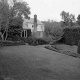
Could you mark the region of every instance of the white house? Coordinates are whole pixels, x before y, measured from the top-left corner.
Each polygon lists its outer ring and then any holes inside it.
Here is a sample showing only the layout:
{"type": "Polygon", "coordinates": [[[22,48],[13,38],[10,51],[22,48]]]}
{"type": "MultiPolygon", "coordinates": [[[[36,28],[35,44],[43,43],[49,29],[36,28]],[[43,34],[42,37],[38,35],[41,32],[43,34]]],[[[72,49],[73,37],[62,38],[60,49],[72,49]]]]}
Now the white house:
{"type": "Polygon", "coordinates": [[[21,36],[26,38],[30,36],[35,32],[37,37],[43,37],[44,30],[44,26],[42,22],[37,19],[37,15],[34,15],[34,18],[26,19],[24,19],[23,24],[23,31],[21,35],[21,36]]]}

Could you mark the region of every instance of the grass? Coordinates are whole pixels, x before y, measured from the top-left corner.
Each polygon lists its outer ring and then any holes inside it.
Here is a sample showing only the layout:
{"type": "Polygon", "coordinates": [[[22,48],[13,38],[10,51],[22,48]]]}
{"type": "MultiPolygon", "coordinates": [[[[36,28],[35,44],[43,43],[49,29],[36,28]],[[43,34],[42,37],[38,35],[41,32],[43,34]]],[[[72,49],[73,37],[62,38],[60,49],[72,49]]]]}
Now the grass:
{"type": "Polygon", "coordinates": [[[7,77],[11,79],[9,80],[13,79],[14,80],[26,80],[27,77],[31,75],[28,75],[32,72],[29,72],[34,70],[30,69],[28,65],[26,64],[25,63],[25,62],[15,55],[16,56],[12,55],[6,55],[0,54],[0,76],[3,76],[4,78],[8,78],[7,77]]]}
{"type": "MultiPolygon", "coordinates": [[[[63,55],[61,55],[52,51],[46,49],[40,46],[35,46],[37,47],[32,46],[24,45],[22,46],[16,46],[0,47],[0,78],[3,77],[4,79],[5,80],[59,80],[61,77],[61,80],[65,80],[66,77],[67,78],[69,77],[71,78],[67,79],[66,80],[71,80],[71,79],[75,80],[75,79],[77,75],[80,74],[80,72],[77,66],[79,66],[79,62],[80,62],[78,58],[78,60],[74,58],[63,55]],[[71,68],[70,71],[67,67],[71,68]],[[70,63],[70,64],[67,63],[71,62],[70,63]],[[76,63],[77,61],[77,65],[76,63]],[[76,69],[77,67],[77,71],[76,69]],[[70,72],[70,76],[69,75],[70,72]],[[64,74],[64,78],[63,76],[64,74]],[[67,70],[69,71],[66,71],[67,70]],[[74,74],[76,75],[73,75],[74,74]]],[[[78,77],[79,79],[76,79],[77,80],[79,80],[80,79],[80,77],[78,77]]]]}
{"type": "MultiPolygon", "coordinates": [[[[31,45],[29,49],[29,46],[27,50],[25,49],[26,45],[24,46],[14,46],[13,48],[13,46],[6,48],[8,47],[4,47],[1,49],[0,47],[0,77],[2,77],[6,80],[47,80],[44,78],[46,78],[45,74],[48,75],[48,69],[42,69],[44,68],[36,69],[31,65],[33,64],[36,65],[37,64],[40,66],[43,62],[45,64],[43,60],[42,62],[38,64],[37,62],[37,60],[34,64],[34,60],[32,64],[32,61],[33,59],[35,59],[37,58],[30,53],[30,54],[28,53],[33,51],[30,51],[35,49],[31,48],[31,45]]],[[[36,46],[35,48],[37,49],[36,46]]],[[[48,77],[50,77],[49,75],[48,77]]]]}

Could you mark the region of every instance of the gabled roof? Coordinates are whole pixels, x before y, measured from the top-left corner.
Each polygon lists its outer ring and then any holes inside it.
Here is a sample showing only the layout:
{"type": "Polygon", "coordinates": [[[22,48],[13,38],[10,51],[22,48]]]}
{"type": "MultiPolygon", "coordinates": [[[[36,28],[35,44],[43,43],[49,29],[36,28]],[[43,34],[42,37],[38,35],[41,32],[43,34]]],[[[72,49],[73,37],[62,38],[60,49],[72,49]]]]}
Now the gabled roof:
{"type": "MultiPolygon", "coordinates": [[[[34,18],[29,18],[31,19],[24,19],[25,22],[34,24],[34,18]]],[[[37,24],[43,25],[43,23],[41,21],[37,20],[37,24]]]]}

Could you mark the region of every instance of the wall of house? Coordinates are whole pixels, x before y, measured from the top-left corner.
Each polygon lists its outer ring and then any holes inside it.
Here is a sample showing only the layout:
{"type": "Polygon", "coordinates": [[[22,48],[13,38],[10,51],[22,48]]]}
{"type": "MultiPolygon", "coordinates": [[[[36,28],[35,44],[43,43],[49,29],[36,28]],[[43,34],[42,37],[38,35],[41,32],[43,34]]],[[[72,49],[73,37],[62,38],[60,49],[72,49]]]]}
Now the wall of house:
{"type": "MultiPolygon", "coordinates": [[[[37,24],[37,32],[36,33],[37,37],[43,37],[44,29],[44,25],[42,24],[37,24]]],[[[31,29],[32,34],[34,31],[34,24],[30,23],[27,23],[25,20],[23,23],[23,28],[24,30],[31,29]]],[[[35,28],[35,30],[36,30],[36,29],[35,28]]],[[[26,35],[27,35],[27,34],[26,33],[26,35]]]]}
{"type": "Polygon", "coordinates": [[[44,25],[37,25],[37,31],[44,31],[44,25]]]}
{"type": "Polygon", "coordinates": [[[37,36],[38,38],[42,38],[44,34],[44,32],[42,31],[37,31],[37,36]]]}
{"type": "Polygon", "coordinates": [[[33,27],[34,25],[33,24],[24,22],[23,25],[23,29],[31,29],[31,31],[32,33],[34,28],[33,27]]]}
{"type": "MultiPolygon", "coordinates": [[[[34,25],[35,24],[29,23],[24,22],[23,25],[23,29],[31,29],[31,33],[32,31],[33,33],[34,25]]],[[[44,25],[39,24],[38,26],[37,24],[37,31],[44,31],[44,25]]]]}

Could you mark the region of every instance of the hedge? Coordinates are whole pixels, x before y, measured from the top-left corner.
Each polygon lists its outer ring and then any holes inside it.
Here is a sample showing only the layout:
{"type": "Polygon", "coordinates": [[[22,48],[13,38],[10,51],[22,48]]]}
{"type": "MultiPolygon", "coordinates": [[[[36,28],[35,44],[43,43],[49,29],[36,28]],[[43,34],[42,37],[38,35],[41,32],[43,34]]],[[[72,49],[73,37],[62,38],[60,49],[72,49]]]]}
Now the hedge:
{"type": "Polygon", "coordinates": [[[78,43],[80,39],[80,27],[68,27],[63,29],[64,35],[63,34],[65,44],[72,45],[78,45],[78,43]]]}
{"type": "Polygon", "coordinates": [[[20,45],[24,45],[26,44],[22,41],[2,41],[4,42],[0,41],[0,46],[13,46],[20,45]]]}
{"type": "Polygon", "coordinates": [[[36,46],[37,45],[41,45],[48,44],[48,42],[42,38],[37,38],[33,36],[31,36],[27,39],[27,43],[30,45],[36,46]]]}

